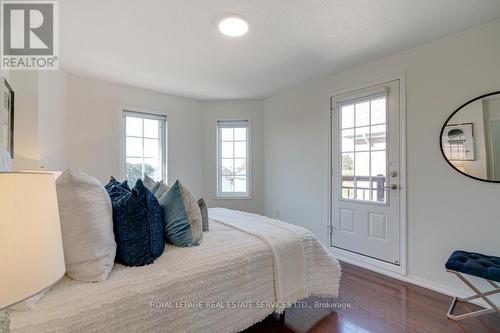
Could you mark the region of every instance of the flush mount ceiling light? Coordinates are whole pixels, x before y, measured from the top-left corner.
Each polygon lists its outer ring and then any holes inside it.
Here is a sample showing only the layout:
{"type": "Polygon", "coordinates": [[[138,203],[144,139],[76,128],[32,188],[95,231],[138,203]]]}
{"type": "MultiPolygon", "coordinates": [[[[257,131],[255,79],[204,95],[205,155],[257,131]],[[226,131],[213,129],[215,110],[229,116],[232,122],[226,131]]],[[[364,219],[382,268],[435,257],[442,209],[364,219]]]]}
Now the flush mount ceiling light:
{"type": "Polygon", "coordinates": [[[221,33],[227,36],[234,37],[238,37],[243,35],[247,33],[249,26],[246,20],[242,17],[238,15],[229,15],[222,18],[219,22],[218,27],[221,33]]]}

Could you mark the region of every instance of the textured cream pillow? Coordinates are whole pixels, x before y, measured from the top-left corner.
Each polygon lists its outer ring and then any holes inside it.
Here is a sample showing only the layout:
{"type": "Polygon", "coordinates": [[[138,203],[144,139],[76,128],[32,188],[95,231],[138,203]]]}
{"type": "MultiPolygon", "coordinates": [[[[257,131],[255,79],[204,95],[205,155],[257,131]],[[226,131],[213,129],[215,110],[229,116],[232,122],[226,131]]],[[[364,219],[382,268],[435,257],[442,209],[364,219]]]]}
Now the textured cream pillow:
{"type": "Polygon", "coordinates": [[[186,211],[191,224],[193,241],[194,243],[199,244],[203,236],[202,223],[202,217],[200,208],[196,200],[189,190],[179,182],[179,185],[183,201],[186,208],[186,211]]]}
{"type": "Polygon", "coordinates": [[[111,201],[108,194],[102,184],[96,179],[87,175],[78,169],[68,169],[57,179],[56,184],[60,216],[67,275],[74,280],[96,282],[106,280],[113,267],[116,251],[116,245],[113,231],[112,208],[111,201]]]}

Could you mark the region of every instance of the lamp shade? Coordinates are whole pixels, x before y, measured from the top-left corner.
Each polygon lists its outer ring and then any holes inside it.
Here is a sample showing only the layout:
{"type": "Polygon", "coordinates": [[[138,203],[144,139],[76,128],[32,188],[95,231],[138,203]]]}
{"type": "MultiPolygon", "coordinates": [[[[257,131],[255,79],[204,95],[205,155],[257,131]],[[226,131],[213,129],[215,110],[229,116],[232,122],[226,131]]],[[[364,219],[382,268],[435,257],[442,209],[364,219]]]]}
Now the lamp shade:
{"type": "Polygon", "coordinates": [[[62,171],[58,171],[40,170],[23,170],[20,172],[27,173],[46,173],[53,174],[56,180],[58,180],[57,179],[60,175],[61,177],[62,171]]]}
{"type": "Polygon", "coordinates": [[[58,281],[65,274],[65,266],[56,191],[54,175],[46,173],[0,173],[0,310],[10,306],[34,295],[58,281]]]}

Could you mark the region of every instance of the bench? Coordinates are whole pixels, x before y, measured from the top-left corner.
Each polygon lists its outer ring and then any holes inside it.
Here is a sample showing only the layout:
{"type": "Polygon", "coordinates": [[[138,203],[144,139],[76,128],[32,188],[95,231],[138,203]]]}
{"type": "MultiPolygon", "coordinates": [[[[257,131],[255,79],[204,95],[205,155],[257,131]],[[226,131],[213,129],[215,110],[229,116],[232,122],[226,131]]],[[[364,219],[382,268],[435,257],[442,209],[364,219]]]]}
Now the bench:
{"type": "Polygon", "coordinates": [[[475,292],[475,295],[465,298],[454,297],[447,314],[447,317],[455,321],[484,315],[495,312],[500,313],[500,309],[489,297],[500,292],[500,288],[497,282],[500,282],[500,257],[486,255],[458,250],[452,253],[445,266],[447,271],[454,274],[471,289],[475,292]],[[472,300],[480,298],[485,301],[489,307],[480,310],[472,311],[459,315],[453,315],[453,311],[457,302],[458,301],[466,303],[472,300]],[[484,292],[478,289],[464,274],[481,278],[487,281],[494,289],[484,292]]]}

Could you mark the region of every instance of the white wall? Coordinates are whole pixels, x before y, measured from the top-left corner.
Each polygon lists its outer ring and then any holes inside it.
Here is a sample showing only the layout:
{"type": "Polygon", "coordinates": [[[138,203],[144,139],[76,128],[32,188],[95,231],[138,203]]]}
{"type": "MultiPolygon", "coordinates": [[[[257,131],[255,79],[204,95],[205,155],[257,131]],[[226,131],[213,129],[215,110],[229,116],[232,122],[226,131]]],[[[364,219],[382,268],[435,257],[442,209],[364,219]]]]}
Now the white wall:
{"type": "Polygon", "coordinates": [[[486,147],[488,154],[488,178],[500,180],[500,166],[494,160],[498,161],[500,154],[498,144],[493,145],[492,136],[493,134],[491,130],[492,122],[500,120],[500,95],[495,95],[488,99],[483,100],[484,117],[484,124],[486,140],[486,147]]]}
{"type": "Polygon", "coordinates": [[[38,71],[11,71],[10,76],[11,85],[15,93],[14,133],[14,158],[12,164],[12,170],[16,171],[23,170],[37,170],[40,166],[39,162],[40,154],[38,121],[39,117],[38,110],[38,71]]]}
{"type": "Polygon", "coordinates": [[[147,112],[151,110],[158,113],[163,113],[167,115],[168,128],[168,182],[172,183],[178,178],[191,190],[196,197],[200,197],[203,193],[202,184],[203,152],[201,143],[203,139],[203,124],[202,103],[194,100],[151,91],[68,74],[66,79],[67,85],[67,113],[65,149],[66,162],[69,167],[77,167],[94,176],[103,182],[107,182],[111,176],[119,176],[120,168],[120,141],[121,107],[126,106],[138,108],[147,112]]]}
{"type": "Polygon", "coordinates": [[[203,107],[204,117],[204,160],[203,169],[204,197],[206,202],[209,207],[224,207],[263,214],[264,208],[264,180],[263,169],[264,165],[263,154],[263,100],[239,100],[237,101],[205,102],[203,107]],[[246,119],[250,120],[251,154],[251,199],[217,199],[216,194],[217,190],[216,186],[216,121],[225,119],[235,119],[239,120],[246,119]]]}
{"type": "MultiPolygon", "coordinates": [[[[10,171],[11,167],[11,161],[10,157],[3,144],[2,140],[0,140],[0,171],[10,171]]],[[[9,82],[10,83],[9,71],[0,70],[0,78],[6,78],[9,82]]],[[[4,121],[4,116],[3,112],[0,112],[0,125],[1,127],[4,121]]],[[[0,94],[0,106],[4,106],[4,99],[3,101],[4,95],[2,94],[4,93],[0,94]]],[[[1,139],[3,135],[2,131],[2,128],[0,128],[0,137],[1,139]]]]}
{"type": "Polygon", "coordinates": [[[66,136],[66,113],[67,109],[66,100],[66,74],[62,71],[40,71],[38,77],[38,119],[39,163],[40,169],[65,171],[66,165],[66,161],[64,151],[66,136]]]}
{"type": "Polygon", "coordinates": [[[457,124],[472,123],[473,129],[474,140],[475,160],[471,161],[451,161],[458,169],[470,175],[483,179],[488,179],[488,167],[486,149],[485,126],[483,114],[483,100],[478,100],[468,105],[455,114],[450,120],[448,124],[457,124]]]}
{"type": "Polygon", "coordinates": [[[0,70],[0,76],[5,77],[3,78],[7,78],[8,81],[9,79],[10,71],[6,70],[0,70]]]}
{"type": "Polygon", "coordinates": [[[179,178],[198,197],[204,196],[209,206],[220,206],[260,213],[264,211],[263,178],[263,102],[259,100],[212,102],[203,103],[199,101],[64,73],[63,71],[53,72],[17,71],[10,76],[16,95],[15,157],[12,170],[63,170],[69,167],[80,168],[104,182],[112,175],[120,177],[120,140],[121,108],[127,106],[147,112],[163,113],[167,115],[168,127],[168,182],[172,183],[179,178]],[[242,118],[251,119],[252,175],[252,198],[243,200],[215,200],[215,120],[221,118],[242,118]]]}
{"type": "Polygon", "coordinates": [[[495,95],[495,98],[489,99],[485,102],[485,106],[488,118],[488,120],[500,120],[500,97],[497,96],[499,95],[495,95]]]}
{"type": "Polygon", "coordinates": [[[407,115],[408,271],[410,279],[446,289],[463,290],[458,280],[445,272],[444,263],[452,250],[463,249],[499,255],[500,213],[500,185],[471,180],[450,168],[441,155],[439,141],[439,133],[446,118],[459,106],[476,96],[500,89],[500,42],[500,20],[489,24],[373,62],[363,66],[311,83],[300,86],[265,100],[264,110],[265,160],[265,214],[273,217],[276,208],[280,209],[282,219],[309,228],[327,244],[327,212],[329,116],[329,97],[336,91],[403,72],[407,72],[407,115]]]}
{"type": "Polygon", "coordinates": [[[65,118],[65,74],[61,71],[11,71],[9,81],[15,93],[14,138],[14,159],[12,163],[12,170],[16,171],[23,170],[63,170],[65,166],[63,150],[65,118]]]}

